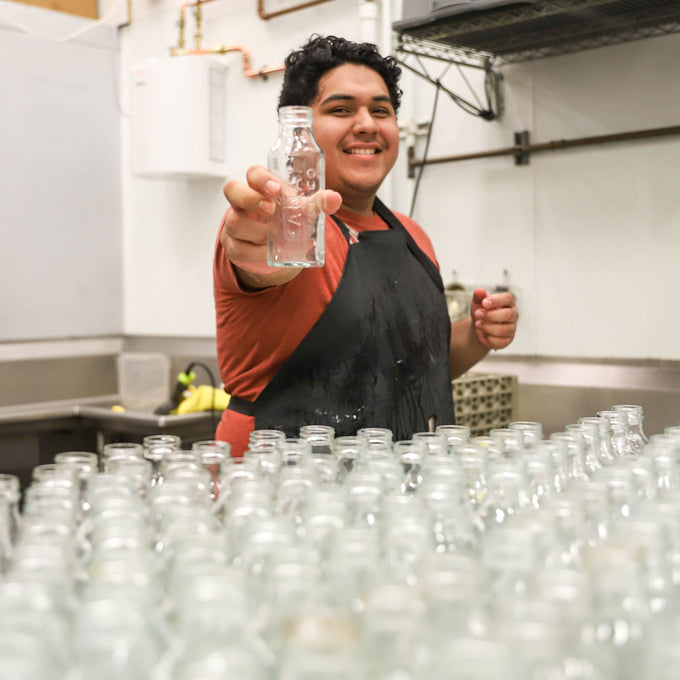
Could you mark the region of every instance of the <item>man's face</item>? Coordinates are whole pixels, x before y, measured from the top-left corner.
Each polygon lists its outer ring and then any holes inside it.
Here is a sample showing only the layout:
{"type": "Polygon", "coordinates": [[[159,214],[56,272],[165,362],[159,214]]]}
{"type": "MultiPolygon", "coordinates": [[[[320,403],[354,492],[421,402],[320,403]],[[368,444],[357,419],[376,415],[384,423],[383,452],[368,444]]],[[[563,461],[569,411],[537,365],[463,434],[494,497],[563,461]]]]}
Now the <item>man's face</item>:
{"type": "Polygon", "coordinates": [[[373,201],[380,185],[394,164],[398,154],[399,131],[396,117],[387,88],[381,76],[371,68],[355,64],[344,64],[328,72],[321,78],[317,97],[311,104],[314,116],[314,134],[325,155],[326,171],[326,188],[336,190],[342,195],[344,207],[366,214],[370,213],[373,201]]]}

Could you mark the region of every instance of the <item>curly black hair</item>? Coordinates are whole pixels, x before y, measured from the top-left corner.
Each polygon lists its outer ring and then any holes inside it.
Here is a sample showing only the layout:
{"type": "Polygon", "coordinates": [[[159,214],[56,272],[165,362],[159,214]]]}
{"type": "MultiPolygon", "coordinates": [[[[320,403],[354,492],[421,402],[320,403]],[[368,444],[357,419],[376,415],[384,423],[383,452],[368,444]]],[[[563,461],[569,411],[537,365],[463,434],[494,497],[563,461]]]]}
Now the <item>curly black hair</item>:
{"type": "Polygon", "coordinates": [[[313,35],[301,48],[289,54],[285,60],[285,70],[284,79],[278,102],[279,107],[292,105],[309,106],[318,94],[318,85],[321,78],[330,70],[346,63],[365,65],[377,72],[384,79],[395,113],[399,108],[402,91],[398,86],[401,70],[394,58],[390,56],[384,57],[380,54],[376,45],[368,42],[356,43],[337,36],[327,36],[313,35]]]}

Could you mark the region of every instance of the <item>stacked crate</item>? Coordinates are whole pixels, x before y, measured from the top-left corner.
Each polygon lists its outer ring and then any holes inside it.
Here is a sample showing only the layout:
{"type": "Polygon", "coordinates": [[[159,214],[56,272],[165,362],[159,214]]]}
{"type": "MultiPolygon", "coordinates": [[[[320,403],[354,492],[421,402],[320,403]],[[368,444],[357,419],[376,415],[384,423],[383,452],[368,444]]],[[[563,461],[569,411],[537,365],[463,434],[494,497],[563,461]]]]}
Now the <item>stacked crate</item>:
{"type": "Polygon", "coordinates": [[[478,436],[487,435],[490,429],[505,427],[516,418],[517,400],[517,376],[511,375],[487,373],[474,373],[470,372],[452,381],[456,424],[469,426],[471,436],[478,436]]]}

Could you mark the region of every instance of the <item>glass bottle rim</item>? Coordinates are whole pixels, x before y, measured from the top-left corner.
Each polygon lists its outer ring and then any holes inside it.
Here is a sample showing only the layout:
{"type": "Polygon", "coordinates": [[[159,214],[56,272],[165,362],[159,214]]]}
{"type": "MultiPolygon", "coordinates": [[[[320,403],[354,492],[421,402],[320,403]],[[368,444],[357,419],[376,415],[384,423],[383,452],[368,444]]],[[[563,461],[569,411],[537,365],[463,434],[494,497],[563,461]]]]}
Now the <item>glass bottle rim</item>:
{"type": "Polygon", "coordinates": [[[285,121],[307,122],[311,123],[313,118],[313,111],[311,106],[291,105],[278,107],[278,117],[280,122],[285,121]]]}

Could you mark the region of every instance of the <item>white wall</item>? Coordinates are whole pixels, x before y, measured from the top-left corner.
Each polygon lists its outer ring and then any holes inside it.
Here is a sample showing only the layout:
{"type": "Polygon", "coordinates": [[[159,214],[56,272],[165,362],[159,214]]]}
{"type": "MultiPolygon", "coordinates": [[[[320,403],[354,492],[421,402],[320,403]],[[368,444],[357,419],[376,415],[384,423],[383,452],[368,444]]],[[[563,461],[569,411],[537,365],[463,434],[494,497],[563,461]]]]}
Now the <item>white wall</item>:
{"type": "Polygon", "coordinates": [[[0,2],[0,259],[0,341],[106,335],[122,333],[121,190],[120,145],[117,72],[119,59],[116,28],[104,26],[68,41],[60,40],[91,23],[86,20],[14,2],[0,2]]]}

